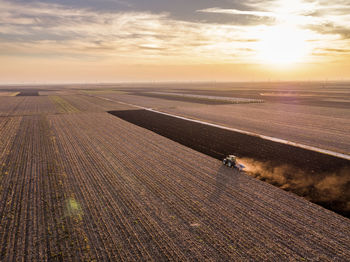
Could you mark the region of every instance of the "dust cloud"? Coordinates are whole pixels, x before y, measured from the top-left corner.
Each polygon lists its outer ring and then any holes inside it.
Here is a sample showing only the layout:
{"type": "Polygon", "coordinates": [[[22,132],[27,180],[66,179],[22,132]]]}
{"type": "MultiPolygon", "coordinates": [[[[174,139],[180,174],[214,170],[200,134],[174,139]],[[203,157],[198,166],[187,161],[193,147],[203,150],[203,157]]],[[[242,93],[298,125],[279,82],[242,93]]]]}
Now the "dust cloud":
{"type": "Polygon", "coordinates": [[[320,204],[341,212],[346,213],[350,212],[350,168],[346,167],[332,173],[323,173],[307,172],[299,168],[288,165],[275,166],[268,162],[262,162],[247,158],[238,159],[246,167],[245,171],[249,175],[279,187],[284,190],[293,192],[304,197],[312,202],[320,204]]]}

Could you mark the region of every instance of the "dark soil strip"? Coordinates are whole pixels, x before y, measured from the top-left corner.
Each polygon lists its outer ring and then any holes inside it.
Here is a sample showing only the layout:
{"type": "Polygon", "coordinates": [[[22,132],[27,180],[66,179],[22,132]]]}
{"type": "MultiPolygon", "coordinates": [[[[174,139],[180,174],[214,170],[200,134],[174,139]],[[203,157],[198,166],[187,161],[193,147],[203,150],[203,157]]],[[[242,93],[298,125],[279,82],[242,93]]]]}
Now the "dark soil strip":
{"type": "Polygon", "coordinates": [[[199,98],[189,97],[173,95],[165,95],[146,93],[140,93],[136,92],[134,93],[129,93],[132,95],[142,96],[149,97],[158,98],[168,100],[181,101],[185,102],[196,103],[212,105],[232,104],[231,102],[221,101],[211,99],[199,98]]]}
{"type": "MultiPolygon", "coordinates": [[[[244,134],[177,118],[145,110],[128,110],[126,111],[110,111],[111,114],[129,122],[152,131],[193,149],[215,158],[221,160],[228,154],[233,154],[238,156],[252,159],[263,162],[268,162],[271,167],[287,165],[297,170],[301,170],[307,174],[314,177],[320,176],[326,174],[333,174],[343,170],[350,170],[350,161],[324,154],[292,146],[262,139],[258,137],[244,134]]],[[[346,203],[332,200],[332,202],[322,201],[324,202],[312,201],[348,217],[350,216],[349,212],[341,209],[346,203]]],[[[312,200],[313,189],[309,189],[299,194],[312,200]]]]}
{"type": "Polygon", "coordinates": [[[16,96],[39,96],[39,92],[35,90],[21,90],[19,94],[16,96]]]}

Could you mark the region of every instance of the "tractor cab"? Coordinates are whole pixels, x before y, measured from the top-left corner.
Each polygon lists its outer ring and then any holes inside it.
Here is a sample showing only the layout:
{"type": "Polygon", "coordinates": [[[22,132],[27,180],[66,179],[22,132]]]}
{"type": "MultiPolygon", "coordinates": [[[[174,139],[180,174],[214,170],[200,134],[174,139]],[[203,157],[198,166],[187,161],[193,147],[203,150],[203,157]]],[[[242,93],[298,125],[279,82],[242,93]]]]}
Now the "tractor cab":
{"type": "Polygon", "coordinates": [[[229,166],[227,167],[235,166],[237,162],[236,156],[232,155],[228,155],[223,161],[223,164],[229,166]]]}

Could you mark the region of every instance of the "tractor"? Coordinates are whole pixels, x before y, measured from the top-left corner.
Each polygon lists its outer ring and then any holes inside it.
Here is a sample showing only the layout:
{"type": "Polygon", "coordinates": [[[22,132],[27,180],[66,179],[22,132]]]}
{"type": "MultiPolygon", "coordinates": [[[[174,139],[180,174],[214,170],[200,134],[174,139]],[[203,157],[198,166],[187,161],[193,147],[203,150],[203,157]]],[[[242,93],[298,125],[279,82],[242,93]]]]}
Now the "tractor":
{"type": "Polygon", "coordinates": [[[223,164],[231,168],[234,168],[240,170],[238,171],[242,171],[245,167],[245,166],[239,163],[238,164],[237,157],[233,155],[230,155],[226,156],[223,160],[223,164]]]}

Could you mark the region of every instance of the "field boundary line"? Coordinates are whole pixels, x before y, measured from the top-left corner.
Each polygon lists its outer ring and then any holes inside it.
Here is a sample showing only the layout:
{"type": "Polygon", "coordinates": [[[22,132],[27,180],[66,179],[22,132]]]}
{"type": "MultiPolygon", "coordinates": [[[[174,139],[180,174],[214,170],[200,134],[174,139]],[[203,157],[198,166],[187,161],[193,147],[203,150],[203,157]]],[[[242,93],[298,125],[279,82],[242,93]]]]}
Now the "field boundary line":
{"type": "Polygon", "coordinates": [[[115,102],[126,105],[149,111],[176,118],[193,122],[210,126],[222,129],[252,136],[258,137],[262,139],[271,141],[292,146],[321,153],[348,160],[350,160],[350,155],[345,154],[332,151],[331,150],[323,149],[312,146],[305,145],[283,139],[273,137],[259,134],[252,132],[224,126],[203,121],[175,115],[168,113],[155,110],[154,109],[127,103],[116,100],[114,100],[107,98],[96,96],[95,97],[109,101],[115,102]]]}

